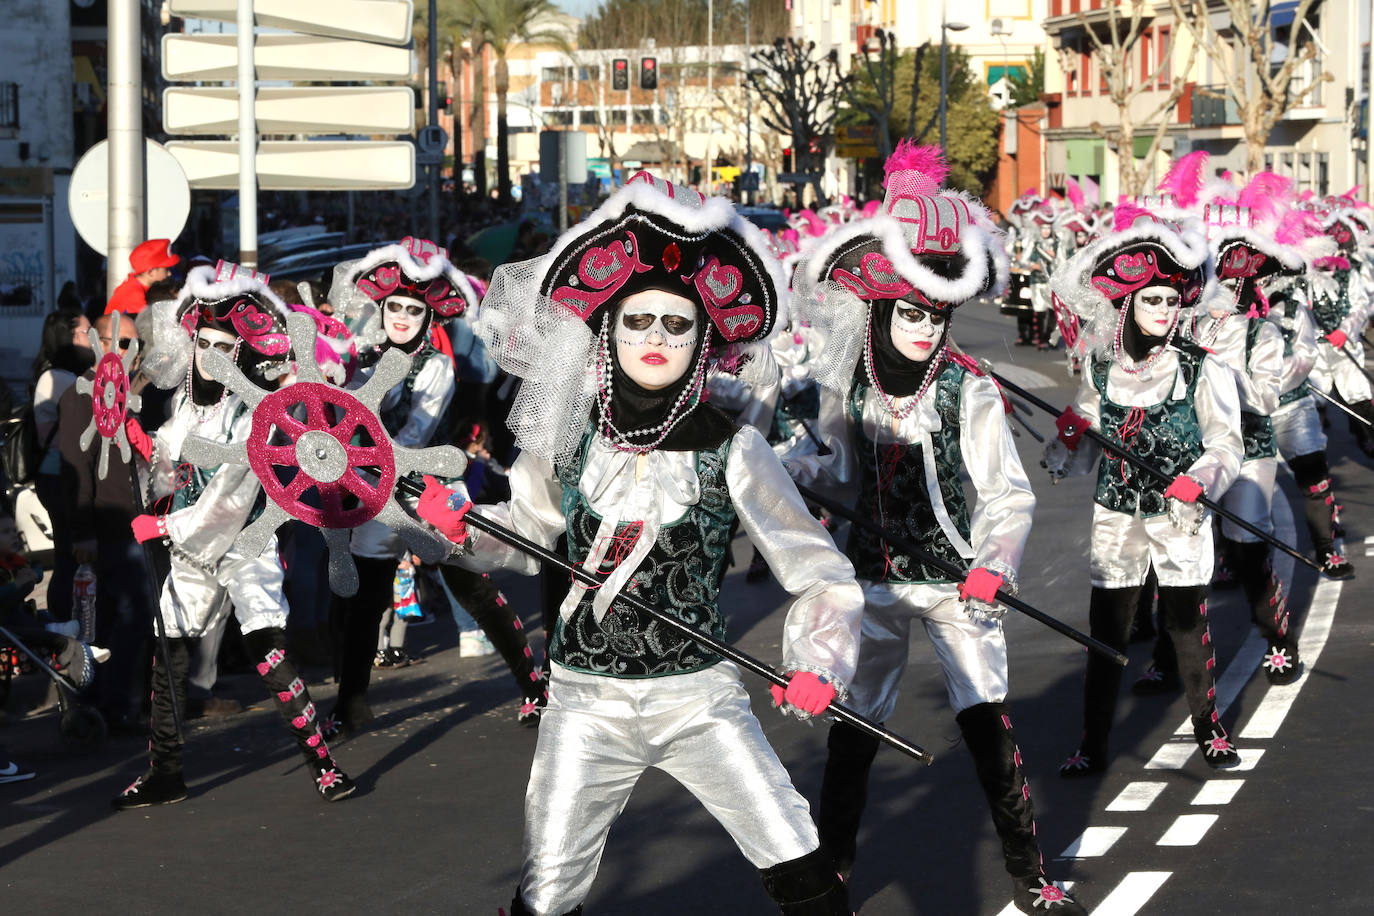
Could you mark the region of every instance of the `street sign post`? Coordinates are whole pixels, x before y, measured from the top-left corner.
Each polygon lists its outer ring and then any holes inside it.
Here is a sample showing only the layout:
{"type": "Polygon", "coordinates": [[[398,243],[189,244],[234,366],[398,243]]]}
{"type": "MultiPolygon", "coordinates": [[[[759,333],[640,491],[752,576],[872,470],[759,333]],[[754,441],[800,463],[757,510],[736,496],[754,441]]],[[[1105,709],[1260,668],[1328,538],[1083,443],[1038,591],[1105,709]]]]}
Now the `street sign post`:
{"type": "MultiPolygon", "coordinates": [[[[265,80],[329,81],[347,73],[349,81],[387,81],[408,79],[411,74],[411,52],[408,48],[300,34],[260,34],[255,36],[254,62],[257,78],[265,80]]],[[[162,38],[162,75],[168,81],[202,82],[233,81],[237,75],[236,35],[206,34],[188,35],[169,33],[162,38]]]]}
{"type": "MultiPolygon", "coordinates": [[[[258,144],[256,153],[258,186],[266,190],[391,190],[409,188],[415,183],[415,146],[409,141],[265,141],[258,144]]],[[[172,141],[166,147],[184,170],[192,188],[238,190],[238,143],[232,141],[172,141]]]]}
{"type": "MultiPolygon", "coordinates": [[[[258,26],[300,32],[313,35],[353,39],[402,46],[411,40],[412,0],[253,0],[253,16],[258,26]]],[[[172,16],[236,22],[238,0],[169,0],[169,9],[172,16]]]]}
{"type": "MultiPolygon", "coordinates": [[[[414,130],[414,95],[408,87],[291,87],[259,87],[254,106],[258,132],[265,134],[408,134],[414,130]]],[[[238,119],[238,90],[231,87],[169,87],[163,94],[163,128],[168,134],[221,136],[235,133],[238,119]]]]}
{"type": "Polygon", "coordinates": [[[879,157],[879,152],[876,145],[876,128],[871,123],[862,125],[838,126],[835,129],[835,155],[841,158],[862,159],[879,157]]]}
{"type": "MultiPolygon", "coordinates": [[[[146,224],[142,232],[143,238],[164,238],[175,240],[184,228],[190,209],[190,188],[185,174],[178,162],[166,149],[153,141],[146,140],[143,170],[146,179],[146,224]]],[[[109,254],[109,147],[107,141],[100,141],[84,154],[73,170],[68,191],[68,208],[74,225],[83,240],[93,249],[103,255],[109,254]]],[[[122,273],[128,270],[127,255],[125,263],[115,266],[116,271],[122,273]]]]}

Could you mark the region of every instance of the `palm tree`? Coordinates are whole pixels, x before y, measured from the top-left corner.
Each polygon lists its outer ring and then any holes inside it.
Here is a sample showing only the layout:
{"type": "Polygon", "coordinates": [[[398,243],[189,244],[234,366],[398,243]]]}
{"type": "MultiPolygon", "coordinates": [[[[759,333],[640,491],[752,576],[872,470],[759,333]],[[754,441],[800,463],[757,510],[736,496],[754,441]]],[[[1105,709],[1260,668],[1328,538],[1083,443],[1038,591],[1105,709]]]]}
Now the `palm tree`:
{"type": "Polygon", "coordinates": [[[509,138],[507,119],[507,105],[510,83],[507,55],[512,46],[519,43],[552,45],[566,52],[572,50],[567,35],[549,19],[560,12],[551,0],[459,0],[458,17],[472,43],[474,59],[480,59],[481,50],[489,47],[495,59],[494,87],[497,98],[497,173],[499,201],[504,205],[510,201],[509,138]]]}

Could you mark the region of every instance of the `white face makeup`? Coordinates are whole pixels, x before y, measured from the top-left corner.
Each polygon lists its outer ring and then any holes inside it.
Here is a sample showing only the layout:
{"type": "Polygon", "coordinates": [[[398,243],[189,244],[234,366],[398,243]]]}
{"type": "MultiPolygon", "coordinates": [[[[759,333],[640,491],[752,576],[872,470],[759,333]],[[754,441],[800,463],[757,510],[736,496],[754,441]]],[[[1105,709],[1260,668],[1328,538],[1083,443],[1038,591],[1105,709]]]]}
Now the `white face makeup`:
{"type": "Polygon", "coordinates": [[[419,300],[406,296],[394,295],[386,298],[382,305],[382,321],[389,340],[395,345],[404,345],[410,343],[421,330],[428,306],[419,300]]]}
{"type": "Polygon", "coordinates": [[[895,347],[902,356],[914,362],[924,362],[934,354],[945,325],[945,317],[931,314],[922,309],[899,301],[894,308],[891,317],[889,331],[895,347]]]}
{"type": "Polygon", "coordinates": [[[627,376],[645,389],[655,390],[666,387],[680,379],[690,366],[701,331],[695,304],[686,298],[658,290],[648,290],[627,297],[618,310],[612,329],[617,360],[627,376]]]}
{"type": "Polygon", "coordinates": [[[1133,319],[1142,334],[1152,337],[1162,337],[1167,333],[1175,321],[1181,301],[1181,293],[1169,286],[1150,286],[1137,291],[1134,295],[1133,319]]]}
{"type": "Polygon", "coordinates": [[[203,364],[204,355],[212,349],[218,350],[232,361],[235,355],[235,351],[240,339],[235,335],[221,330],[210,328],[200,328],[197,333],[194,357],[197,371],[202,378],[208,380],[212,377],[203,364]]]}

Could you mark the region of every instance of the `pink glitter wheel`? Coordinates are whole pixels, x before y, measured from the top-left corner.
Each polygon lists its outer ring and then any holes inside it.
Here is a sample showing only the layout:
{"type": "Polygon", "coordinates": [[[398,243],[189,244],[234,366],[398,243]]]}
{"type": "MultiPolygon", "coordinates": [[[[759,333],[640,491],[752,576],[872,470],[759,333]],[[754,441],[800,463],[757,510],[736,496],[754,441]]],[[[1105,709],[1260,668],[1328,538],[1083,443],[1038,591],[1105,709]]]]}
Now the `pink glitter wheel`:
{"type": "Polygon", "coordinates": [[[113,438],[118,430],[122,429],[127,415],[127,402],[129,379],[121,359],[116,353],[105,353],[100,359],[96,368],[93,387],[93,411],[97,432],[106,439],[113,438]]]}
{"type": "Polygon", "coordinates": [[[267,395],[255,409],[247,451],[250,466],[261,482],[269,498],[294,518],[322,528],[353,528],[377,516],[385,507],[395,485],[396,471],[392,445],[376,415],[348,392],[325,383],[299,382],[267,395]],[[312,487],[318,494],[318,507],[302,499],[312,487]],[[361,467],[381,478],[374,484],[357,473],[361,467]],[[291,441],[287,444],[271,444],[273,429],[291,441]],[[307,422],[303,423],[292,414],[304,406],[307,422]],[[283,484],[280,470],[295,471],[283,484]],[[356,499],[356,504],[346,508],[349,494],[356,499]],[[372,442],[368,445],[352,444],[360,438],[372,442]]]}

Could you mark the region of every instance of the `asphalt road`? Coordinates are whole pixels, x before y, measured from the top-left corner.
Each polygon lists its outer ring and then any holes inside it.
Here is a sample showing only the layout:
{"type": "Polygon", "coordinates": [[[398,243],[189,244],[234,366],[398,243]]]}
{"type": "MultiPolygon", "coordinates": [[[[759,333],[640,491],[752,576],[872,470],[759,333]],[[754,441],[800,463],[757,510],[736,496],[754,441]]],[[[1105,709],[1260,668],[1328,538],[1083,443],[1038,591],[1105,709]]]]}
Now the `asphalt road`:
{"type": "MultiPolygon", "coordinates": [[[[410,646],[428,655],[429,663],[374,678],[378,728],[337,748],[337,759],[362,785],[357,796],[337,806],[320,803],[289,739],[251,675],[226,678],[228,692],[256,705],[231,719],[193,722],[186,759],[190,800],[175,806],[114,815],[107,801],[143,769],[143,740],[113,737],[93,756],[72,756],[63,748],[53,712],[10,721],[0,737],[39,777],[0,788],[0,911],[9,912],[199,913],[400,912],[492,915],[509,901],[518,876],[523,792],[536,733],[515,726],[516,694],[498,658],[460,659],[451,622],[411,630],[410,646]]],[[[1367,862],[1369,740],[1362,699],[1374,693],[1367,583],[1374,566],[1365,556],[1374,481],[1338,418],[1332,429],[1331,457],[1347,524],[1347,547],[1359,579],[1317,588],[1311,571],[1297,571],[1289,606],[1303,623],[1305,672],[1294,686],[1272,689],[1254,669],[1259,655],[1238,591],[1215,592],[1210,606],[1224,716],[1247,762],[1242,770],[1213,774],[1174,734],[1188,715],[1183,697],[1121,698],[1112,769],[1100,779],[1061,781],[1055,771],[1079,736],[1083,649],[1026,618],[1008,617],[1014,719],[1030,778],[1042,848],[1051,873],[1070,880],[1094,914],[1367,913],[1374,884],[1367,862]]],[[[864,916],[1001,913],[1010,899],[996,839],[927,641],[916,636],[898,710],[888,724],[937,755],[929,769],[887,750],[879,756],[851,889],[864,916]]],[[[600,916],[658,913],[761,914],[775,912],[747,861],[689,793],[658,772],[648,772],[613,830],[586,912],[600,916]]],[[[1037,466],[1040,446],[1024,435],[1019,442],[1040,502],[1022,573],[1024,599],[1082,629],[1087,628],[1087,550],[1091,479],[1068,480],[1053,488],[1037,466]]],[[[1060,355],[1010,347],[1015,328],[989,305],[972,305],[955,317],[955,337],[970,351],[1012,371],[1054,404],[1065,403],[1073,389],[1060,355]]],[[[723,594],[736,644],[767,660],[777,660],[785,594],[773,583],[748,586],[739,570],[728,576],[723,594]]],[[[800,790],[814,802],[825,757],[824,731],[773,713],[762,684],[748,680],[761,721],[800,790]]],[[[508,577],[501,583],[532,626],[537,615],[533,582],[508,577]]],[[[1127,685],[1147,662],[1145,646],[1133,647],[1127,685]]],[[[334,687],[316,680],[311,689],[327,708],[334,687]]],[[[737,571],[747,565],[749,544],[739,540],[737,571]]],[[[1054,430],[1048,417],[1035,417],[1042,434],[1054,430]]]]}

